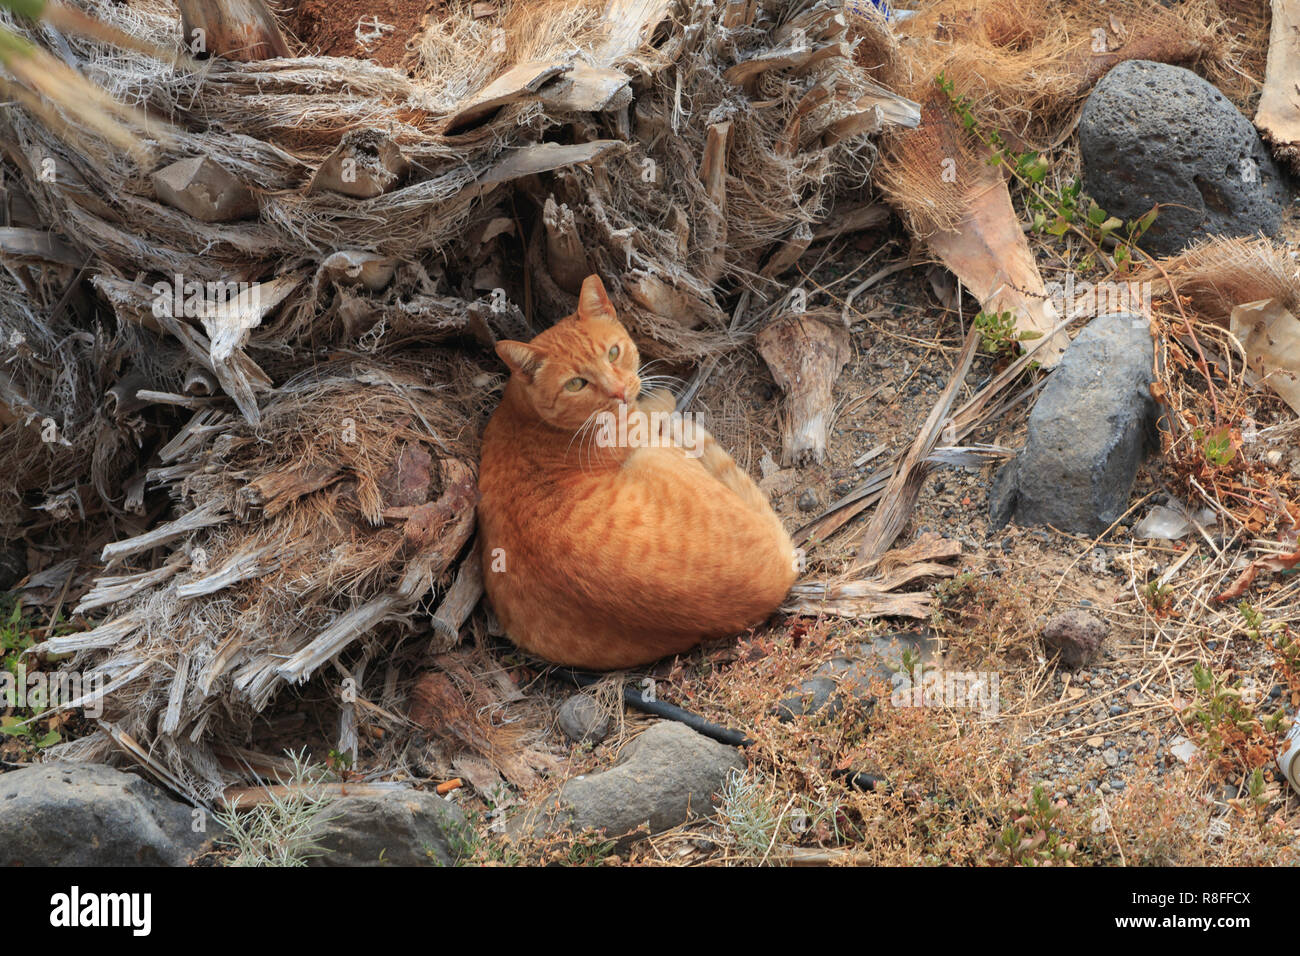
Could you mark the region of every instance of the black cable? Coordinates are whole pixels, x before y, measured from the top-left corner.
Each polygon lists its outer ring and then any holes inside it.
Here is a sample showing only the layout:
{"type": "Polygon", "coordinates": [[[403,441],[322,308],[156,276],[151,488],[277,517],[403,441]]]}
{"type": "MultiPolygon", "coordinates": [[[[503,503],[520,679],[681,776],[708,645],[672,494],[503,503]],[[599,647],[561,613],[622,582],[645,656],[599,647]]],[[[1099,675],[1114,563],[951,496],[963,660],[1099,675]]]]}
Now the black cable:
{"type": "MultiPolygon", "coordinates": [[[[623,699],[626,704],[636,709],[684,724],[697,732],[727,745],[739,747],[751,745],[756,742],[742,731],[722,727],[680,707],[661,701],[645,699],[634,687],[625,685],[622,690],[623,699]]],[[[600,682],[605,676],[563,668],[557,668],[551,672],[558,675],[579,687],[588,687],[600,682]]]]}

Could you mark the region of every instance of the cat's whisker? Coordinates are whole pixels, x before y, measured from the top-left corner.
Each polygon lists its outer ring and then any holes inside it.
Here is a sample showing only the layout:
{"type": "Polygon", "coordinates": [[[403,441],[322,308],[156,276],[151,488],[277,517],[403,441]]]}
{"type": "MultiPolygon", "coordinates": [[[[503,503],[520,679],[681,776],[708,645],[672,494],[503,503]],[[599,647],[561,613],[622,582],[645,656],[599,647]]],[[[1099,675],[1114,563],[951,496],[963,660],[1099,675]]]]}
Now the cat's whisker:
{"type": "MultiPolygon", "coordinates": [[[[583,434],[595,421],[600,412],[598,410],[591,413],[579,428],[572,435],[566,448],[566,458],[572,449],[574,441],[579,439],[583,434]]],[[[579,441],[579,458],[581,466],[581,455],[582,443],[579,441]]]]}

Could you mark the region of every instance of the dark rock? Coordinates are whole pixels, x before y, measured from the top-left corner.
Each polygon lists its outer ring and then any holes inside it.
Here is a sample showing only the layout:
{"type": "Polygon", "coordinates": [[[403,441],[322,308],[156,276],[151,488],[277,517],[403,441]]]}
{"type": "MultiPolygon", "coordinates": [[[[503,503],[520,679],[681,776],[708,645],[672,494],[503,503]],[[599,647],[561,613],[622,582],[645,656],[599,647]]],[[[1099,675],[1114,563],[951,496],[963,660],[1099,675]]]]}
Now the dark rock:
{"type": "Polygon", "coordinates": [[[1096,656],[1109,630],[1104,622],[1084,611],[1075,609],[1063,612],[1052,618],[1044,628],[1043,639],[1048,654],[1059,654],[1062,663],[1069,668],[1083,667],[1096,656]]]}
{"type": "Polygon", "coordinates": [[[307,859],[309,866],[435,866],[453,864],[464,841],[464,830],[469,826],[457,805],[435,794],[407,789],[395,789],[386,794],[342,797],[330,804],[312,828],[310,839],[323,852],[307,859]]]}
{"type": "Polygon", "coordinates": [[[1045,524],[1065,531],[1094,535],[1102,533],[1125,511],[1138,466],[1156,440],[1157,407],[1150,394],[1154,348],[1147,320],[1135,314],[1117,313],[1096,317],[1069,346],[1029,416],[1026,446],[997,476],[990,494],[991,521],[998,528],[1014,517],[1020,525],[1045,524]]]}
{"type": "Polygon", "coordinates": [[[775,711],[780,720],[789,721],[795,717],[818,714],[831,719],[842,709],[844,701],[840,690],[860,700],[873,701],[870,691],[872,680],[880,680],[892,688],[895,676],[903,666],[905,652],[913,665],[928,666],[936,659],[937,645],[932,636],[913,632],[900,632],[875,638],[870,642],[855,645],[820,666],[813,676],[788,689],[787,694],[776,706],[775,711]]]}
{"type": "Polygon", "coordinates": [[[217,828],[210,815],[197,814],[192,808],[174,800],[143,778],[98,764],[51,761],[0,775],[0,867],[21,866],[185,866],[206,849],[217,828]]]}
{"type": "Polygon", "coordinates": [[[575,694],[567,699],[560,707],[558,715],[558,722],[561,729],[570,740],[579,743],[595,743],[604,739],[608,734],[610,727],[610,717],[595,698],[587,694],[575,694]]]}
{"type": "Polygon", "coordinates": [[[573,779],[511,822],[510,829],[515,834],[553,832],[571,827],[572,831],[602,830],[610,837],[622,836],[647,823],[652,834],[676,827],[690,818],[710,815],[713,809],[712,796],[722,790],[729,772],[743,770],[746,764],[738,751],[701,735],[674,720],[654,724],[624,748],[620,761],[608,770],[573,779]]]}
{"type": "Polygon", "coordinates": [[[813,489],[809,488],[804,490],[799,497],[797,503],[798,508],[804,512],[811,512],[816,511],[819,506],[819,500],[817,494],[813,489]]]}
{"type": "Polygon", "coordinates": [[[1082,112],[1079,126],[1085,190],[1111,215],[1133,221],[1148,212],[1157,202],[1162,205],[1154,224],[1141,241],[1142,248],[1157,255],[1174,254],[1196,239],[1217,234],[1240,236],[1278,233],[1287,199],[1281,173],[1251,122],[1215,87],[1186,68],[1132,59],[1111,69],[1095,87],[1082,112]]]}

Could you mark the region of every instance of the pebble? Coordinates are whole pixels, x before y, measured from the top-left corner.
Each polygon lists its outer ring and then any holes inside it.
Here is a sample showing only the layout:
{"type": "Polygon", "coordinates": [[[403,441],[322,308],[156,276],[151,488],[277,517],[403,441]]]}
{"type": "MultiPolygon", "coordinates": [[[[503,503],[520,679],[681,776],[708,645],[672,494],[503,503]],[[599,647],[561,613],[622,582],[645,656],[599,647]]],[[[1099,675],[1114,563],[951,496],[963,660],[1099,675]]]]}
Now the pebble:
{"type": "Polygon", "coordinates": [[[609,733],[610,721],[608,714],[592,696],[587,694],[575,694],[567,699],[560,707],[558,721],[560,728],[569,739],[577,743],[596,743],[604,739],[609,733]]]}
{"type": "Polygon", "coordinates": [[[819,500],[816,493],[813,489],[809,488],[803,491],[800,496],[797,503],[798,508],[804,512],[814,512],[819,506],[819,500]]]}

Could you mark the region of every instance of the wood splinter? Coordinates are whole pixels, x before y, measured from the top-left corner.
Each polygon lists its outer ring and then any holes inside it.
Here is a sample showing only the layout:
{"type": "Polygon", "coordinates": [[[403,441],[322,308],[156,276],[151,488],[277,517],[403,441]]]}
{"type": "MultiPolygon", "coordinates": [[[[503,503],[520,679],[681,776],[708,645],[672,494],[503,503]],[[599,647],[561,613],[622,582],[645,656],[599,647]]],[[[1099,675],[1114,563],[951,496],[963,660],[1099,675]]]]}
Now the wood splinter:
{"type": "Polygon", "coordinates": [[[782,423],[783,463],[789,465],[823,461],[825,457],[830,413],[833,403],[832,386],[851,354],[848,330],[834,317],[793,311],[778,318],[764,328],[757,336],[758,347],[777,384],[787,394],[782,423]]]}

